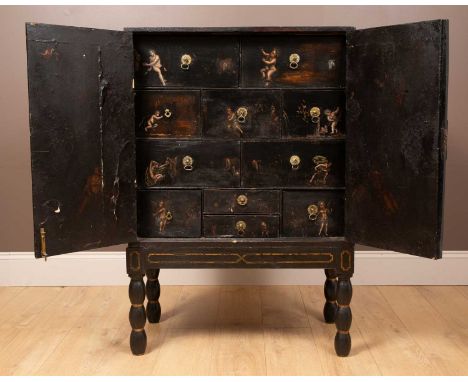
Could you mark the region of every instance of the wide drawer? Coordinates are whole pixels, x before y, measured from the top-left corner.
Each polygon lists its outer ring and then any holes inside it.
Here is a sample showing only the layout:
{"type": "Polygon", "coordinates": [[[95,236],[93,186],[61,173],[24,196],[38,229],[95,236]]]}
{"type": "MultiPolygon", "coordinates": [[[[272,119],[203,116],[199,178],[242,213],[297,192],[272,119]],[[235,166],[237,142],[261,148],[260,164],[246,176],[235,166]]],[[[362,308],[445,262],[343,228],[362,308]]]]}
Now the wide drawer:
{"type": "Polygon", "coordinates": [[[281,133],[282,118],[281,105],[282,96],[280,91],[250,90],[218,90],[204,91],[202,94],[202,104],[204,118],[203,135],[213,137],[253,138],[262,137],[279,137],[281,133]]]}
{"type": "Polygon", "coordinates": [[[343,187],[345,162],[344,151],[344,141],[317,141],[311,142],[283,141],[275,142],[243,142],[242,151],[243,155],[242,162],[242,187],[304,187],[311,188],[334,187],[343,187]]]}
{"type": "Polygon", "coordinates": [[[282,36],[274,35],[272,36],[249,36],[242,39],[241,80],[241,86],[246,87],[313,87],[317,88],[332,87],[343,87],[345,83],[345,36],[282,36]]]}
{"type": "Polygon", "coordinates": [[[272,214],[279,213],[279,204],[280,196],[279,191],[271,190],[237,189],[209,189],[204,191],[204,204],[203,202],[204,213],[213,214],[244,214],[248,213],[267,214],[272,214]]]}
{"type": "Polygon", "coordinates": [[[340,191],[283,191],[282,235],[288,237],[320,237],[333,236],[335,237],[344,235],[344,193],[340,191]]]}
{"type": "Polygon", "coordinates": [[[168,141],[146,140],[138,140],[137,145],[137,178],[139,187],[146,188],[169,186],[193,186],[202,187],[206,186],[229,187],[239,186],[240,178],[240,144],[236,142],[214,141],[188,141],[174,140],[168,141]]]}
{"type": "Polygon", "coordinates": [[[285,121],[283,127],[283,136],[290,137],[342,137],[345,132],[345,95],[344,91],[319,90],[320,91],[304,90],[284,90],[284,109],[285,121]]]}
{"type": "Polygon", "coordinates": [[[140,237],[200,237],[201,233],[201,191],[197,190],[157,190],[155,191],[138,191],[137,206],[137,232],[140,237]]]}
{"type": "Polygon", "coordinates": [[[154,35],[137,35],[134,40],[135,56],[135,82],[136,88],[172,86],[170,87],[237,87],[239,74],[239,45],[238,38],[234,36],[202,36],[186,35],[182,36],[154,35]]]}
{"type": "Polygon", "coordinates": [[[181,91],[173,91],[166,90],[162,91],[137,91],[135,97],[135,123],[137,136],[144,137],[188,137],[200,135],[200,92],[187,90],[181,91]]]}
{"type": "Polygon", "coordinates": [[[259,238],[278,237],[279,233],[279,216],[263,215],[204,215],[203,220],[203,231],[205,237],[227,237],[250,238],[259,238]]]}

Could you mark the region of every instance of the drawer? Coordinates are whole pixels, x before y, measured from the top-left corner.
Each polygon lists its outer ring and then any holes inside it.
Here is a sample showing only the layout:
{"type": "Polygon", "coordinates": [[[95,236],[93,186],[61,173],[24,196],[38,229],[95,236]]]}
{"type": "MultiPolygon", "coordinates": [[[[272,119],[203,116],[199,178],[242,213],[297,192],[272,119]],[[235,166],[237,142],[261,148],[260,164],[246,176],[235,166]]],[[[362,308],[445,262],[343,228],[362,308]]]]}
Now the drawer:
{"type": "Polygon", "coordinates": [[[276,142],[242,142],[242,187],[305,187],[310,188],[333,187],[344,187],[345,151],[344,141],[314,141],[309,142],[289,141],[276,142]]]}
{"type": "Polygon", "coordinates": [[[205,237],[223,237],[256,238],[278,237],[279,229],[279,216],[263,215],[204,215],[203,220],[203,231],[205,237]]]}
{"type": "Polygon", "coordinates": [[[211,190],[204,190],[204,213],[213,214],[241,214],[245,213],[272,214],[279,213],[279,202],[280,198],[279,191],[271,190],[236,189],[213,189],[211,190]]]}
{"type": "Polygon", "coordinates": [[[345,132],[345,95],[344,91],[335,91],[321,90],[317,91],[303,90],[284,90],[284,104],[285,122],[283,126],[283,135],[287,137],[343,137],[345,132]]]}
{"type": "Polygon", "coordinates": [[[204,141],[174,140],[170,141],[148,140],[138,140],[137,145],[137,178],[139,187],[144,188],[171,186],[188,186],[201,187],[205,186],[232,187],[240,186],[240,142],[212,141],[208,142],[204,141]]]}
{"type": "Polygon", "coordinates": [[[135,59],[135,88],[160,87],[168,86],[173,87],[237,87],[239,75],[239,42],[236,36],[204,36],[186,35],[182,36],[154,35],[147,34],[134,37],[135,59]]]}
{"type": "Polygon", "coordinates": [[[246,87],[312,87],[316,88],[333,87],[345,87],[345,36],[308,36],[304,35],[284,36],[271,35],[273,36],[251,36],[241,39],[242,52],[241,67],[241,86],[246,87]]]}
{"type": "Polygon", "coordinates": [[[328,236],[335,237],[344,235],[344,192],[340,191],[283,191],[282,235],[288,237],[324,237],[328,236]]]}
{"type": "Polygon", "coordinates": [[[201,231],[201,191],[195,190],[158,190],[154,191],[138,191],[137,204],[137,228],[138,236],[143,237],[200,237],[201,231]]]}
{"type": "Polygon", "coordinates": [[[187,90],[181,91],[173,91],[166,90],[162,91],[137,91],[135,97],[135,123],[137,136],[144,137],[188,137],[200,135],[200,92],[187,90]]]}
{"type": "Polygon", "coordinates": [[[202,92],[203,117],[204,115],[203,135],[211,137],[253,138],[262,137],[279,137],[281,133],[282,118],[281,107],[281,93],[277,91],[251,90],[214,90],[202,92]]]}

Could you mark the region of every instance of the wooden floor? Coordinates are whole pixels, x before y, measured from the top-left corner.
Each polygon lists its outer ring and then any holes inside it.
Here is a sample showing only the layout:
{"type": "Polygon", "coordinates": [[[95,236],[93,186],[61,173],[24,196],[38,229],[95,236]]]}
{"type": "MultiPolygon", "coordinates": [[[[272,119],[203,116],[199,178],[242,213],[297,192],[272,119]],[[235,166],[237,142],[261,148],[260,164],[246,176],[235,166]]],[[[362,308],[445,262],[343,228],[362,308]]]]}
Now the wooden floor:
{"type": "Polygon", "coordinates": [[[295,375],[468,375],[468,286],[452,287],[355,287],[352,307],[354,316],[352,330],[353,347],[349,358],[336,358],[333,347],[334,325],[327,325],[322,321],[323,293],[321,286],[222,287],[204,286],[162,286],[161,301],[163,311],[161,323],[147,325],[148,347],[146,356],[135,357],[130,354],[127,287],[0,288],[0,375],[7,375],[295,375]]]}

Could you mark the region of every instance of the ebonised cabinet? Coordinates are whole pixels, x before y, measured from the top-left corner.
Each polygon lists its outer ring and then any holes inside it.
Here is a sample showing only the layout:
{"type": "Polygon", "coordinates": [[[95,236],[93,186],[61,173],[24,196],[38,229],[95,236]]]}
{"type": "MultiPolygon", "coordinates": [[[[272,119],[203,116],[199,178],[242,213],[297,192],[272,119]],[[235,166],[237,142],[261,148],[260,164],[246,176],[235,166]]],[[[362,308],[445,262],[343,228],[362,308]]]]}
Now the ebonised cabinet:
{"type": "Polygon", "coordinates": [[[443,188],[447,132],[446,116],[448,20],[439,20],[361,30],[345,27],[179,28],[142,28],[114,31],[36,24],[26,24],[28,62],[35,253],[38,258],[127,242],[127,271],[130,277],[130,344],[133,354],[144,354],[146,347],[145,323],[160,321],[158,274],[161,268],[317,268],[326,270],[324,320],[336,324],[335,351],[343,357],[351,350],[351,279],[354,269],[354,242],[436,259],[441,257],[443,188]]]}

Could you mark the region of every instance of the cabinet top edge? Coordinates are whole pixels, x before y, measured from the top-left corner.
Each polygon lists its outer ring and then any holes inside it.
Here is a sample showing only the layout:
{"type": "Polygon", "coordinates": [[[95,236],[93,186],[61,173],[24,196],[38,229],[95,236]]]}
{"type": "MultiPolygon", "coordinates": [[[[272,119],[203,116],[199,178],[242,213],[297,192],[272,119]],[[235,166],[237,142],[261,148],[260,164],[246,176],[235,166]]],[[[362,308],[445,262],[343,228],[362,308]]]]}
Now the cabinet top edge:
{"type": "Polygon", "coordinates": [[[190,33],[205,34],[252,34],[250,33],[261,34],[289,33],[306,34],[316,33],[319,34],[343,34],[355,30],[355,27],[341,26],[319,26],[315,27],[311,26],[300,26],[296,27],[290,26],[284,26],[280,27],[274,26],[253,26],[249,27],[127,27],[123,30],[137,34],[152,33],[171,34],[175,33],[186,34],[190,33]]]}

